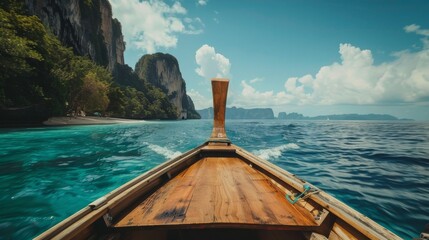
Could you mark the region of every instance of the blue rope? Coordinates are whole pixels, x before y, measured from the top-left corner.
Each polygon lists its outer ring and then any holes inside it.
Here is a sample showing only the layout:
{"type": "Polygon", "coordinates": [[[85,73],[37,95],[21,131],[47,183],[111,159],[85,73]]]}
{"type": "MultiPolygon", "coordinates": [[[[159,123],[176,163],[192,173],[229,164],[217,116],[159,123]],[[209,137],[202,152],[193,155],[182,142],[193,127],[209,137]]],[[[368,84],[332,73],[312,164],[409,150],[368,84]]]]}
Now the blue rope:
{"type": "Polygon", "coordinates": [[[307,192],[311,190],[311,186],[307,185],[309,184],[304,184],[303,186],[304,190],[303,192],[296,196],[295,196],[293,200],[291,198],[289,194],[286,194],[286,198],[291,204],[295,204],[298,200],[306,194],[307,194],[307,192]]]}

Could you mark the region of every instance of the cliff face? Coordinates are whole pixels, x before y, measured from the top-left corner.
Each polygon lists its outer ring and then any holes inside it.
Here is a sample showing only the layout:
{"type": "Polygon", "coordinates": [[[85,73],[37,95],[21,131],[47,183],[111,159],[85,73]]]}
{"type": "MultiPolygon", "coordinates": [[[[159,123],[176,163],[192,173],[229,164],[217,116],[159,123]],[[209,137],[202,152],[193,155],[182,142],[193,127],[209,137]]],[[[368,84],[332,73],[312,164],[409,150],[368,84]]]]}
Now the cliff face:
{"type": "Polygon", "coordinates": [[[112,19],[112,11],[110,3],[106,0],[25,0],[25,3],[30,13],[37,15],[48,28],[59,38],[61,42],[67,46],[72,47],[76,54],[81,55],[87,55],[94,61],[113,70],[116,63],[120,64],[124,64],[124,55],[125,45],[122,34],[120,22],[116,19],[112,19]]]}
{"type": "Polygon", "coordinates": [[[135,71],[140,78],[145,80],[164,91],[168,96],[171,103],[176,107],[179,118],[200,118],[194,107],[192,100],[186,93],[186,83],[182,77],[177,59],[173,56],[169,54],[157,53],[155,54],[145,55],[136,63],[135,71]]]}

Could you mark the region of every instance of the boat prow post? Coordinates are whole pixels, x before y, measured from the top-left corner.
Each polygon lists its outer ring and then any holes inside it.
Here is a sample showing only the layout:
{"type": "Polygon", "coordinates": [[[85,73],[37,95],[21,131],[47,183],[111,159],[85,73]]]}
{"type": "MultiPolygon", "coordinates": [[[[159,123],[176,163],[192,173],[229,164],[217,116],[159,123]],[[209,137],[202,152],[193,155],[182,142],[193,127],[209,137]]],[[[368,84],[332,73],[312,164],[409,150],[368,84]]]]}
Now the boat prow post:
{"type": "Polygon", "coordinates": [[[220,78],[213,78],[211,81],[212,87],[214,119],[213,128],[212,133],[208,142],[213,144],[220,143],[225,143],[229,145],[231,143],[229,139],[226,134],[225,127],[225,120],[226,106],[227,96],[229,81],[228,79],[220,78]]]}

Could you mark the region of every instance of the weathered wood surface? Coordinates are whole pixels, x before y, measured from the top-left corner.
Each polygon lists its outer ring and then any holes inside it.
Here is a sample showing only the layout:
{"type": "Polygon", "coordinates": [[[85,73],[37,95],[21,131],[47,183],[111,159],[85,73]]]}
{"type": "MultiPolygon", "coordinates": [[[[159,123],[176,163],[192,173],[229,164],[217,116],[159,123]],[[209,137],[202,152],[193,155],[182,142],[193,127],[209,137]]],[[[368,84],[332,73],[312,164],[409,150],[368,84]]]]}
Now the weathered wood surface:
{"type": "Polygon", "coordinates": [[[208,157],[199,161],[178,175],[143,201],[116,223],[115,227],[155,226],[194,225],[199,226],[207,224],[229,224],[249,226],[267,227],[274,226],[278,229],[288,229],[300,227],[309,227],[317,225],[310,213],[301,208],[288,203],[284,196],[271,182],[267,177],[257,171],[238,158],[228,158],[208,157]]]}
{"type": "Polygon", "coordinates": [[[229,81],[228,79],[218,79],[214,78],[216,79],[212,79],[213,104],[214,114],[214,121],[212,133],[210,138],[213,140],[228,140],[225,130],[225,115],[226,109],[227,93],[228,89],[229,81]]]}

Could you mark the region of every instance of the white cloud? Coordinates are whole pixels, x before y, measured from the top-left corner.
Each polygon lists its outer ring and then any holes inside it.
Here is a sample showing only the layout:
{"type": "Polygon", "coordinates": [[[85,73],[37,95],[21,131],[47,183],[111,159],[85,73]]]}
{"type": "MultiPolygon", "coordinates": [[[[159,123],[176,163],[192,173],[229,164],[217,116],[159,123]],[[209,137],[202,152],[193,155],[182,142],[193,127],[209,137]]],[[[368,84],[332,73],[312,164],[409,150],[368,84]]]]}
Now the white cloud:
{"type": "Polygon", "coordinates": [[[257,78],[259,77],[252,79],[248,82],[252,83],[261,82],[263,81],[263,78],[257,78]]]}
{"type": "Polygon", "coordinates": [[[245,81],[241,81],[242,90],[240,94],[234,97],[231,105],[241,107],[264,107],[280,105],[291,103],[293,100],[293,95],[287,94],[283,91],[276,93],[273,91],[268,91],[262,92],[257,90],[252,86],[245,81]]]}
{"type": "Polygon", "coordinates": [[[300,84],[296,84],[296,87],[303,86],[304,81],[310,88],[309,101],[318,104],[367,104],[374,103],[380,96],[380,88],[376,86],[380,79],[384,66],[380,68],[373,65],[373,60],[371,51],[367,50],[362,50],[349,44],[340,44],[339,51],[342,61],[341,63],[334,63],[329,66],[323,66],[316,75],[315,77],[308,75],[297,79],[300,84]]]}
{"type": "Polygon", "coordinates": [[[197,4],[202,6],[207,5],[208,0],[198,0],[197,3],[197,4]]]}
{"type": "Polygon", "coordinates": [[[363,50],[350,44],[340,44],[339,50],[341,62],[321,67],[315,76],[307,74],[301,77],[294,77],[287,79],[284,85],[284,90],[278,92],[270,91],[261,92],[242,80],[242,94],[236,98],[234,104],[241,106],[277,106],[289,104],[301,105],[305,104],[316,105],[334,105],[338,104],[361,105],[398,103],[416,103],[427,102],[429,98],[429,49],[428,45],[418,52],[403,51],[396,54],[393,61],[375,65],[372,55],[370,50],[363,50]]]}
{"type": "Polygon", "coordinates": [[[195,35],[203,33],[203,27],[205,26],[201,19],[198,17],[192,19],[190,18],[185,18],[184,20],[187,24],[188,22],[187,29],[182,33],[195,35]]]}
{"type": "Polygon", "coordinates": [[[362,50],[349,44],[340,44],[340,51],[342,62],[322,67],[310,83],[312,85],[311,100],[314,103],[327,104],[366,104],[412,102],[417,102],[425,98],[429,97],[429,49],[424,49],[416,53],[405,52],[399,53],[394,61],[385,63],[378,65],[374,65],[371,51],[367,50],[362,50]]]}
{"type": "Polygon", "coordinates": [[[421,29],[421,27],[420,26],[415,24],[410,24],[412,25],[408,25],[404,27],[404,30],[408,33],[414,32],[414,33],[425,36],[425,37],[429,37],[429,29],[421,29]]]}
{"type": "Polygon", "coordinates": [[[131,48],[141,49],[149,53],[155,52],[160,48],[171,48],[176,46],[178,41],[178,34],[201,34],[203,25],[200,18],[186,18],[187,10],[182,6],[180,2],[174,2],[171,6],[159,0],[140,1],[138,0],[110,0],[114,16],[121,21],[125,40],[131,48]]]}
{"type": "Polygon", "coordinates": [[[213,106],[212,101],[212,99],[206,96],[204,96],[197,91],[193,89],[190,90],[186,93],[191,97],[197,110],[208,108],[213,106]]]}
{"type": "Polygon", "coordinates": [[[195,56],[196,62],[199,67],[195,69],[196,73],[204,78],[209,79],[216,77],[225,77],[229,76],[230,70],[231,65],[229,59],[219,53],[216,53],[215,48],[205,44],[197,50],[195,56]]]}

